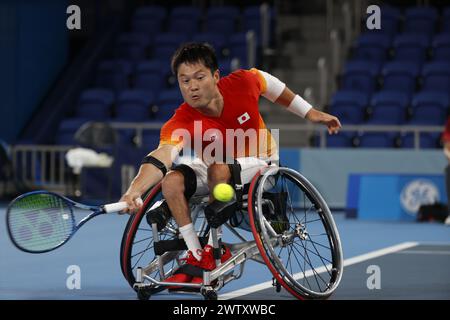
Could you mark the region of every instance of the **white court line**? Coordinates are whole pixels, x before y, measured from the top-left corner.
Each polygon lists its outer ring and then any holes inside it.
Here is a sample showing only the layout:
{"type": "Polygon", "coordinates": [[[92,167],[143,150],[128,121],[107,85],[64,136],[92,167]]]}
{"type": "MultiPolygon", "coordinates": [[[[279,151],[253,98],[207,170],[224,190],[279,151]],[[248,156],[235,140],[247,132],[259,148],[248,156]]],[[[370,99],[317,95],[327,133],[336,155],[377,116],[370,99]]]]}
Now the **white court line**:
{"type": "Polygon", "coordinates": [[[398,252],[398,254],[420,254],[437,255],[450,255],[450,251],[435,251],[417,250],[408,250],[406,251],[398,252]]]}
{"type": "MultiPolygon", "coordinates": [[[[420,243],[416,242],[405,242],[400,244],[378,250],[364,254],[344,260],[343,265],[345,267],[368,260],[376,258],[385,255],[417,246],[420,243]]],[[[260,284],[237,290],[219,295],[219,300],[226,300],[236,298],[262,290],[272,287],[272,280],[265,282],[260,284]]],[[[315,269],[316,273],[320,273],[326,271],[330,266],[328,265],[315,269]]],[[[304,275],[307,277],[313,274],[313,270],[307,270],[304,275]]],[[[302,278],[304,273],[298,273],[294,275],[294,278],[302,278]]]]}

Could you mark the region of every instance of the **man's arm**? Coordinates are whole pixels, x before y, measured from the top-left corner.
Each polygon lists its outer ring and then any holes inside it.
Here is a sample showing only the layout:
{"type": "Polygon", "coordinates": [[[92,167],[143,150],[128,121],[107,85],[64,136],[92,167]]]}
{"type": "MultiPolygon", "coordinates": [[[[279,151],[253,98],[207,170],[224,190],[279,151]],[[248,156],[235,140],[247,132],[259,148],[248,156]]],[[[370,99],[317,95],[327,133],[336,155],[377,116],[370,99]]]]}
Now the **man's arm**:
{"type": "MultiPolygon", "coordinates": [[[[320,123],[326,125],[328,129],[329,134],[337,134],[341,126],[340,122],[338,118],[329,114],[322,112],[311,107],[306,113],[305,118],[314,123],[320,123]]],[[[281,94],[275,102],[280,105],[287,107],[287,109],[292,112],[298,114],[295,110],[289,110],[291,108],[297,108],[293,105],[295,94],[286,86],[281,94]]],[[[297,107],[299,109],[302,107],[297,107]]]]}
{"type": "Polygon", "coordinates": [[[298,95],[294,94],[285,84],[275,77],[263,71],[258,70],[259,73],[264,80],[264,91],[262,95],[271,101],[287,108],[287,110],[314,123],[319,123],[327,126],[329,134],[333,134],[337,133],[341,127],[341,124],[338,118],[326,113],[315,109],[298,95]]]}
{"type": "MultiPolygon", "coordinates": [[[[136,200],[151,187],[158,183],[163,177],[163,172],[154,165],[149,163],[145,163],[140,166],[138,173],[131,183],[128,189],[119,201],[126,201],[128,205],[128,209],[125,209],[123,212],[133,213],[139,209],[141,205],[136,200]]],[[[155,150],[149,153],[149,154],[163,163],[168,170],[171,167],[174,160],[178,154],[178,150],[176,146],[166,144],[159,147],[155,150]]]]}

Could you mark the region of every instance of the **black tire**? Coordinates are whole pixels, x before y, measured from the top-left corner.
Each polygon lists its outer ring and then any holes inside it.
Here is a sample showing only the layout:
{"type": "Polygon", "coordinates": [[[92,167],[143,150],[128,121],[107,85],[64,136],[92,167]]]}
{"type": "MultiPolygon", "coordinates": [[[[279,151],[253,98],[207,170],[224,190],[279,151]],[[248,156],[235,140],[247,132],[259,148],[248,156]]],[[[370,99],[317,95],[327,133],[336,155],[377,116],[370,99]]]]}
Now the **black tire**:
{"type": "MultiPolygon", "coordinates": [[[[300,299],[308,298],[313,299],[324,299],[330,296],[340,283],[343,270],[343,257],[341,244],[337,228],[328,206],[320,194],[308,180],[296,171],[288,168],[271,168],[262,175],[258,173],[253,179],[250,187],[248,208],[251,227],[261,255],[278,283],[294,296],[300,299]],[[275,227],[269,216],[264,213],[263,204],[268,202],[264,194],[268,192],[278,193],[287,192],[286,209],[287,227],[281,231],[275,227]],[[300,207],[300,216],[298,210],[294,204],[300,207]],[[270,176],[274,176],[273,180],[268,180],[270,176]]],[[[279,228],[279,223],[275,225],[279,228]]]]}
{"type": "MultiPolygon", "coordinates": [[[[153,249],[153,236],[151,227],[144,218],[146,213],[153,205],[157,201],[162,199],[160,183],[152,189],[144,199],[144,204],[141,209],[135,214],[130,216],[122,238],[120,255],[121,269],[124,276],[127,281],[132,288],[136,281],[135,275],[137,267],[144,267],[151,263],[156,258],[153,249]]],[[[162,240],[166,240],[174,238],[176,234],[162,230],[159,234],[162,240]]],[[[158,270],[150,275],[158,280],[160,275],[158,270]]],[[[175,263],[174,259],[169,267],[173,267],[175,263]]],[[[174,225],[173,219],[168,223],[174,225]]],[[[155,288],[155,292],[160,291],[155,288]]]]}

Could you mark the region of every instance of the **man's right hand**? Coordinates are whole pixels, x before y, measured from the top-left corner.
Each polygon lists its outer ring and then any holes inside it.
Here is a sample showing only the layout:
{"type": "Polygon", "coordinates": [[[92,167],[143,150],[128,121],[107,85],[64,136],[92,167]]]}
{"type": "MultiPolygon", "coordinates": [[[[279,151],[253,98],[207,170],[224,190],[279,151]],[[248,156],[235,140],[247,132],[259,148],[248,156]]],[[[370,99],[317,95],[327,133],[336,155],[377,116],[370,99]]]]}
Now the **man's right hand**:
{"type": "Polygon", "coordinates": [[[139,193],[135,192],[128,192],[123,195],[119,201],[120,202],[125,201],[123,202],[127,202],[128,208],[125,209],[118,213],[122,214],[126,213],[130,214],[134,214],[135,213],[142,207],[143,203],[139,193]]]}

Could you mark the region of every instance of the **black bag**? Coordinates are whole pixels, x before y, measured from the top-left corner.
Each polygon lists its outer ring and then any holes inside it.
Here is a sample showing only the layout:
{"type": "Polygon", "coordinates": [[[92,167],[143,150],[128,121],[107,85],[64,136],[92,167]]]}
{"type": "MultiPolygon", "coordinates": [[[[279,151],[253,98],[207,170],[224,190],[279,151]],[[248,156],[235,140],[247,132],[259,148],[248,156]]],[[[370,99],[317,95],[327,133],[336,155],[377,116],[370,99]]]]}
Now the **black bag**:
{"type": "Polygon", "coordinates": [[[441,203],[435,203],[433,204],[421,205],[418,211],[417,217],[417,221],[422,222],[430,222],[435,221],[444,223],[446,219],[449,215],[448,208],[448,206],[441,203]]]}

